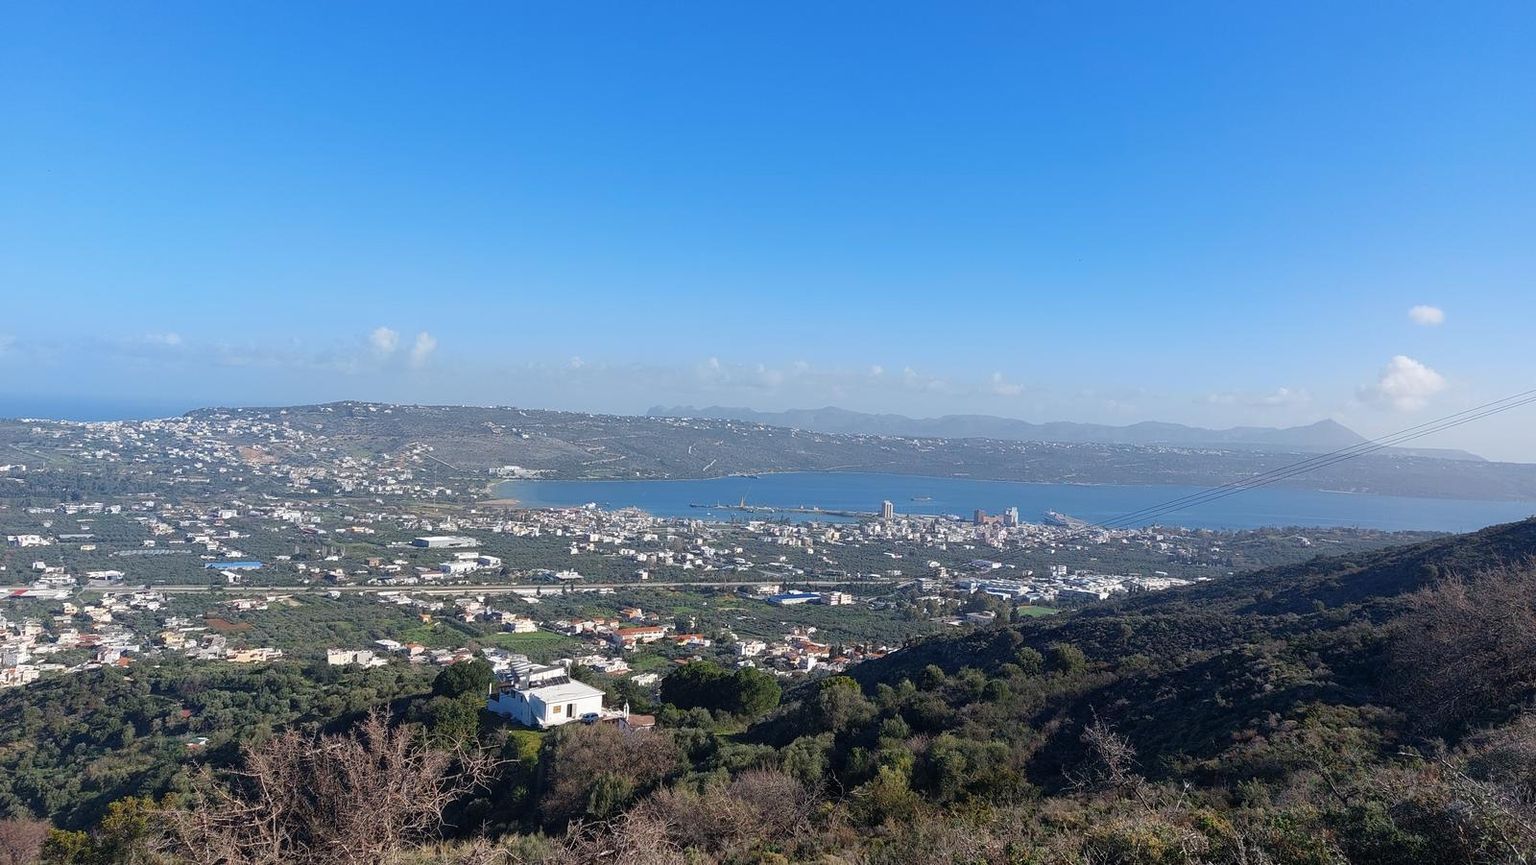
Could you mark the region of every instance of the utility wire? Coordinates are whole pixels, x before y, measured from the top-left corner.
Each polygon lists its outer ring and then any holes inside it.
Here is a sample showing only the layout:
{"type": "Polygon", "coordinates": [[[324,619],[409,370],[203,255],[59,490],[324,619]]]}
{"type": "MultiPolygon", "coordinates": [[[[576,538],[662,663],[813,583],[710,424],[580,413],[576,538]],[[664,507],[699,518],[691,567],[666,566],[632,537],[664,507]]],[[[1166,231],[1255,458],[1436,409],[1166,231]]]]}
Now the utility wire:
{"type": "Polygon", "coordinates": [[[1326,455],[1278,469],[1198,493],[1105,521],[1101,525],[1122,527],[1126,524],[1212,501],[1289,478],[1372,453],[1417,439],[1501,412],[1536,402],[1536,395],[1520,401],[1463,418],[1453,423],[1445,423],[1411,435],[1393,435],[1337,455],[1326,455]]]}
{"type": "Polygon", "coordinates": [[[1159,511],[1166,507],[1196,499],[1231,488],[1242,488],[1262,481],[1272,476],[1287,476],[1331,463],[1338,457],[1353,457],[1391,446],[1449,428],[1448,423],[1463,418],[1467,421],[1479,419],[1489,410],[1499,410],[1518,407],[1536,397],[1535,389],[1413,426],[1394,433],[1272,469],[1253,476],[1187,495],[1183,497],[1118,516],[1105,523],[1137,518],[1145,512],[1159,511]]]}
{"type": "Polygon", "coordinates": [[[1401,430],[1391,434],[1325,453],[1212,488],[1180,497],[1163,503],[1129,512],[1104,521],[1083,526],[1078,532],[1123,527],[1139,522],[1148,522],[1164,515],[1213,501],[1353,459],[1536,402],[1536,388],[1401,430]]]}
{"type": "Polygon", "coordinates": [[[1124,515],[1104,523],[1104,527],[1124,527],[1132,522],[1151,519],[1169,513],[1220,499],[1246,490],[1268,485],[1301,474],[1374,452],[1390,446],[1397,445],[1536,401],[1536,398],[1531,398],[1411,435],[1399,437],[1350,453],[1311,463],[1306,466],[1264,477],[1247,479],[1234,483],[1228,488],[1219,488],[1195,494],[1182,501],[1148,509],[1138,515],[1124,515]]]}

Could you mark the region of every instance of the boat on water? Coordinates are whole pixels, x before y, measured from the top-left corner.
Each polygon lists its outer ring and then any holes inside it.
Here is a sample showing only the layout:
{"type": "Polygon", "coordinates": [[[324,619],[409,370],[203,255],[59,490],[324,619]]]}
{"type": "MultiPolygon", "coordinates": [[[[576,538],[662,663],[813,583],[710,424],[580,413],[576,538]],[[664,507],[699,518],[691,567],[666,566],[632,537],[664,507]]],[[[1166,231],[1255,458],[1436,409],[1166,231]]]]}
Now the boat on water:
{"type": "Polygon", "coordinates": [[[1088,525],[1087,521],[1054,511],[1046,511],[1043,517],[1046,524],[1074,528],[1088,525]]]}
{"type": "Polygon", "coordinates": [[[933,496],[923,495],[919,495],[910,497],[910,501],[915,502],[929,502],[933,500],[933,496]]]}

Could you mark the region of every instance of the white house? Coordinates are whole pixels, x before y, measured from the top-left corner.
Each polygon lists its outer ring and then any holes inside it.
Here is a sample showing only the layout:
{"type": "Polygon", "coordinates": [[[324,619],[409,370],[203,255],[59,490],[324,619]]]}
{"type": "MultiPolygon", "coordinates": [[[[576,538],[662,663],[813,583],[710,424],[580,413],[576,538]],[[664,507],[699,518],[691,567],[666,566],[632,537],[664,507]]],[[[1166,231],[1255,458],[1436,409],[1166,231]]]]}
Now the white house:
{"type": "Polygon", "coordinates": [[[488,710],[511,718],[526,726],[537,728],[547,728],[591,717],[595,718],[602,710],[603,691],[578,681],[566,679],[561,682],[523,689],[501,686],[488,702],[488,710]]]}
{"type": "Polygon", "coordinates": [[[504,615],[501,620],[504,630],[514,633],[533,633],[538,631],[537,623],[533,619],[523,616],[510,616],[504,615]]]}
{"type": "Polygon", "coordinates": [[[508,672],[499,676],[487,703],[487,710],[508,717],[528,727],[546,728],[584,719],[596,720],[603,710],[603,692],[599,689],[571,679],[566,667],[532,665],[525,657],[515,656],[508,672]]]}

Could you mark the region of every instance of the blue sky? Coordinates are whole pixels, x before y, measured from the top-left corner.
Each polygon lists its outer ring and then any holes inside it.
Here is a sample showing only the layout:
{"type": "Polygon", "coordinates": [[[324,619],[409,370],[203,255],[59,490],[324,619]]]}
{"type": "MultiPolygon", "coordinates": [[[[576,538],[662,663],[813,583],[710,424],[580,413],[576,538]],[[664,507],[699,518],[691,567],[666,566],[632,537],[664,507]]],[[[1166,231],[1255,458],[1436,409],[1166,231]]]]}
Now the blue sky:
{"type": "MultiPolygon", "coordinates": [[[[1343,4],[459,4],[245,3],[10,4],[0,16],[0,408],[48,399],[201,404],[361,399],[485,403],[632,412],[660,403],[731,404],[767,409],[829,405],[921,415],[962,412],[1117,423],[1154,419],[1214,425],[1302,423],[1330,416],[1375,435],[1536,385],[1529,336],[1536,300],[1536,13],[1531,4],[1343,4]]],[[[1528,409],[1435,440],[1506,458],[1536,459],[1528,409]]]]}

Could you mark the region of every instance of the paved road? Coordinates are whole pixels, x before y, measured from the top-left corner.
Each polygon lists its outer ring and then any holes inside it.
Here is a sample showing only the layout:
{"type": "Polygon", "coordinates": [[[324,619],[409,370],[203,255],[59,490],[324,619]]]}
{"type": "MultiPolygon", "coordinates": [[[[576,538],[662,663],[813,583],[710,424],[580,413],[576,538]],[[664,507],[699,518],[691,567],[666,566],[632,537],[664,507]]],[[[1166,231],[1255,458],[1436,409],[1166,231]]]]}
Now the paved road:
{"type": "MultiPolygon", "coordinates": [[[[384,586],[358,585],[332,587],[308,585],[287,586],[219,585],[150,585],[148,590],[169,594],[207,593],[216,590],[233,594],[297,593],[320,593],[332,591],[357,594],[375,594],[388,592],[433,595],[510,594],[560,594],[566,586],[558,584],[539,583],[535,584],[499,584],[384,586]]],[[[851,580],[784,580],[671,582],[571,583],[572,590],[653,588],[698,588],[703,587],[726,588],[789,585],[811,587],[831,587],[849,584],[851,580]]],[[[141,584],[110,587],[84,589],[109,594],[129,594],[145,590],[141,584]]],[[[890,584],[897,581],[889,578],[859,580],[865,584],[890,584]]]]}

